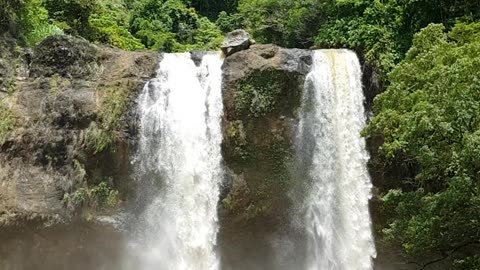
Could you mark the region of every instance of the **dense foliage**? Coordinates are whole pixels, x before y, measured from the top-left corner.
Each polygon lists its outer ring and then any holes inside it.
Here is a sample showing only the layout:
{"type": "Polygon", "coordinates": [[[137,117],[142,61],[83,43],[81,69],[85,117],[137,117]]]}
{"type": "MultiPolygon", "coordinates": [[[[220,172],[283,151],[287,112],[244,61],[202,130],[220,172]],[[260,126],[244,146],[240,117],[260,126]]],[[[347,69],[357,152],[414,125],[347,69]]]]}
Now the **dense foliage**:
{"type": "Polygon", "coordinates": [[[410,164],[412,178],[404,178],[402,183],[396,184],[404,188],[391,190],[384,196],[384,208],[388,221],[384,232],[387,239],[401,244],[407,253],[418,256],[429,256],[438,254],[439,259],[455,258],[458,265],[466,269],[480,269],[479,254],[468,253],[480,246],[480,140],[480,39],[480,24],[475,24],[457,24],[449,33],[445,33],[445,26],[438,24],[432,24],[415,35],[412,48],[408,52],[405,59],[390,74],[391,83],[386,92],[377,97],[375,104],[376,115],[366,130],[369,135],[381,136],[385,139],[381,148],[386,167],[406,166],[410,164]]]}
{"type": "Polygon", "coordinates": [[[0,0],[0,35],[4,34],[8,32],[14,36],[19,38],[24,42],[30,45],[34,45],[41,41],[45,36],[57,34],[63,34],[63,31],[59,28],[53,25],[49,24],[48,17],[48,12],[44,6],[43,0],[0,0]]]}
{"type": "Polygon", "coordinates": [[[405,53],[411,45],[413,34],[430,23],[442,23],[450,28],[457,21],[471,21],[480,18],[480,3],[475,0],[456,1],[444,0],[297,0],[240,0],[239,9],[245,24],[259,41],[276,43],[285,46],[307,48],[312,46],[321,47],[345,47],[354,49],[365,54],[367,60],[374,65],[385,75],[402,59],[405,53]]]}
{"type": "MultiPolygon", "coordinates": [[[[364,135],[383,139],[379,162],[385,169],[386,182],[382,206],[386,221],[383,237],[391,243],[400,245],[406,253],[432,259],[420,262],[421,266],[435,261],[452,260],[460,269],[480,269],[480,257],[477,251],[480,239],[480,112],[480,23],[480,0],[455,1],[451,0],[100,0],[0,0],[0,35],[7,35],[19,39],[25,46],[32,46],[51,34],[66,34],[80,36],[93,42],[108,44],[129,50],[146,49],[160,50],[168,52],[219,48],[223,33],[238,28],[246,28],[260,43],[274,43],[287,47],[346,47],[358,51],[381,77],[387,91],[375,100],[375,116],[364,135]]],[[[92,132],[92,141],[98,151],[114,139],[92,132]]],[[[112,119],[105,116],[103,124],[107,129],[115,127],[115,112],[112,119]]],[[[3,129],[8,131],[11,123],[7,121],[3,129]]]]}
{"type": "Polygon", "coordinates": [[[135,11],[132,16],[130,29],[134,36],[138,37],[146,47],[158,50],[159,49],[166,51],[184,51],[198,49],[213,49],[218,48],[223,38],[222,34],[216,25],[204,17],[200,17],[193,8],[187,8],[185,4],[179,0],[148,0],[135,11]]]}
{"type": "Polygon", "coordinates": [[[185,3],[189,6],[194,7],[199,13],[212,19],[214,19],[218,16],[221,11],[225,12],[230,13],[236,10],[238,4],[238,0],[186,0],[185,3]]]}
{"type": "MultiPolygon", "coordinates": [[[[101,1],[89,0],[0,0],[0,24],[1,34],[7,33],[23,41],[28,45],[33,46],[47,36],[64,33],[82,37],[94,42],[108,44],[127,50],[134,50],[146,48],[168,51],[183,51],[197,49],[218,49],[222,39],[222,34],[218,27],[206,17],[199,15],[195,9],[189,6],[196,6],[206,9],[214,5],[203,1],[159,0],[105,0],[101,1]]],[[[231,6],[231,2],[227,1],[221,5],[217,5],[218,9],[231,6]]]]}

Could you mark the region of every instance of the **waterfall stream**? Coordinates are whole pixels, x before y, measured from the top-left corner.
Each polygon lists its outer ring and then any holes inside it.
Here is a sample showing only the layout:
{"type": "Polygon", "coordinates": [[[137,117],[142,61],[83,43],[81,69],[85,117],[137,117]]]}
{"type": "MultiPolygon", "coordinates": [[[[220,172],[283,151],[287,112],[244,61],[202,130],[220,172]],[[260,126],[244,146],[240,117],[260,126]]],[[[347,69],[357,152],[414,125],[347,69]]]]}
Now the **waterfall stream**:
{"type": "Polygon", "coordinates": [[[141,125],[139,147],[136,159],[137,179],[152,189],[145,192],[153,197],[146,207],[136,223],[136,238],[133,244],[138,252],[140,266],[134,269],[149,270],[214,270],[219,268],[219,261],[215,249],[217,230],[217,205],[222,174],[220,145],[222,139],[220,122],[223,111],[221,92],[221,66],[223,62],[219,53],[209,53],[203,56],[201,64],[197,67],[188,52],[181,54],[164,54],[156,77],[146,85],[139,99],[139,111],[141,125]]]}
{"type": "Polygon", "coordinates": [[[303,221],[307,236],[307,255],[306,270],[368,270],[373,268],[372,258],[376,256],[372,233],[368,202],[371,196],[371,183],[366,165],[369,158],[365,148],[365,140],[359,135],[366,122],[365,112],[363,106],[364,98],[361,82],[361,69],[356,54],[347,50],[319,50],[314,52],[312,69],[306,80],[297,138],[298,152],[306,177],[310,182],[304,206],[306,210],[303,221]]]}

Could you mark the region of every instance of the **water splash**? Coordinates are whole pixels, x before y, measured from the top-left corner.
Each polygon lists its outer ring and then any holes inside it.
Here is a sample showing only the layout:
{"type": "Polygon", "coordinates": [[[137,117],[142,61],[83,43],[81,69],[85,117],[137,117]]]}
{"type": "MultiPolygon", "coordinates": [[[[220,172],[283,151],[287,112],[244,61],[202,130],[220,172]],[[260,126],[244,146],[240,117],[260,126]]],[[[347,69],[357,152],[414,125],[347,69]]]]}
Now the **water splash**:
{"type": "Polygon", "coordinates": [[[371,196],[371,183],[366,165],[369,157],[365,149],[365,140],[359,135],[366,122],[363,104],[364,99],[361,82],[361,70],[357,57],[353,52],[345,50],[320,50],[314,52],[312,69],[306,80],[297,141],[301,166],[306,172],[306,177],[312,181],[305,204],[306,213],[304,219],[307,236],[307,257],[306,270],[369,270],[373,268],[372,260],[376,255],[372,233],[368,202],[371,196]]]}
{"type": "Polygon", "coordinates": [[[145,193],[153,193],[153,198],[139,218],[136,227],[136,238],[132,244],[137,252],[139,264],[135,269],[151,270],[215,270],[219,268],[219,260],[215,250],[217,230],[217,205],[222,174],[220,145],[222,139],[220,122],[223,111],[221,92],[221,66],[223,61],[218,53],[204,55],[198,68],[192,60],[189,53],[182,54],[164,54],[156,77],[147,84],[139,98],[140,121],[141,125],[139,147],[136,164],[138,181],[150,188],[145,193]]]}

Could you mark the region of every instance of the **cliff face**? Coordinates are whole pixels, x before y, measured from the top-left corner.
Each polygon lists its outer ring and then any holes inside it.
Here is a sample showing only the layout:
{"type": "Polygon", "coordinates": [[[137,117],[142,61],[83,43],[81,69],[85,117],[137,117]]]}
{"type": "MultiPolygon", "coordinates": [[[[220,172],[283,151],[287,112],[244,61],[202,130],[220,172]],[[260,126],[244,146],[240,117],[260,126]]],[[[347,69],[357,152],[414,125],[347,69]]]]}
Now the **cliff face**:
{"type": "Polygon", "coordinates": [[[254,219],[260,216],[269,220],[275,219],[281,211],[275,211],[277,204],[282,204],[285,198],[281,198],[289,188],[295,129],[298,119],[297,111],[303,89],[303,84],[311,62],[311,56],[309,51],[284,49],[271,45],[257,45],[248,50],[240,52],[226,58],[224,65],[223,91],[224,99],[224,110],[223,129],[224,133],[223,154],[226,165],[231,169],[232,189],[223,201],[224,210],[227,215],[237,213],[236,217],[237,221],[254,219]]]}
{"type": "MultiPolygon", "coordinates": [[[[69,221],[79,215],[99,210],[102,203],[110,204],[112,194],[119,190],[123,200],[133,188],[130,164],[136,138],[135,98],[147,80],[153,77],[160,58],[156,52],[126,52],[107,47],[95,46],[87,42],[69,37],[50,37],[37,46],[33,51],[18,49],[11,43],[6,44],[0,55],[0,226],[25,224],[29,221],[37,221],[42,224],[69,221]]],[[[222,123],[223,137],[222,151],[227,171],[219,206],[220,230],[218,238],[225,264],[242,269],[265,269],[269,267],[261,263],[275,261],[272,246],[276,234],[293,234],[289,217],[294,209],[294,195],[291,191],[296,189],[294,155],[295,133],[299,119],[298,112],[305,79],[312,63],[312,51],[280,48],[274,45],[253,45],[249,49],[240,51],[226,57],[223,67],[223,91],[224,115],[222,123]],[[248,256],[250,265],[244,265],[248,256]]],[[[379,87],[375,79],[364,78],[368,107],[379,87]]],[[[381,171],[372,159],[371,166],[375,185],[382,186],[381,171]]],[[[369,142],[371,152],[375,155],[378,142],[369,142]]],[[[191,54],[194,60],[200,59],[201,54],[191,54]]]]}
{"type": "Polygon", "coordinates": [[[248,50],[242,51],[226,57],[223,69],[224,118],[223,123],[224,141],[222,147],[225,164],[229,170],[229,179],[221,203],[220,239],[224,257],[229,259],[226,265],[242,265],[245,257],[252,258],[250,269],[261,266],[261,261],[273,261],[265,259],[274,254],[267,254],[272,250],[270,238],[277,232],[288,226],[288,216],[292,206],[288,191],[293,189],[295,183],[293,175],[294,171],[294,145],[296,125],[298,124],[298,112],[306,74],[309,72],[312,59],[310,50],[285,49],[272,45],[254,45],[248,50]],[[252,245],[258,248],[252,250],[252,245]],[[258,258],[258,264],[254,261],[258,258]]]}
{"type": "MultiPolygon", "coordinates": [[[[128,204],[133,203],[128,196],[134,188],[130,165],[136,139],[135,99],[147,80],[153,77],[161,56],[154,52],[126,52],[107,47],[95,46],[84,41],[68,37],[50,37],[33,50],[24,50],[16,47],[14,41],[0,41],[0,71],[0,239],[6,240],[0,247],[0,254],[10,254],[10,246],[19,241],[9,233],[23,237],[23,246],[49,245],[34,235],[48,233],[48,239],[65,239],[61,235],[43,230],[24,233],[18,230],[19,226],[38,222],[41,226],[72,221],[75,217],[91,218],[105,210],[101,204],[118,204],[117,194],[128,204]]],[[[296,243],[280,243],[282,235],[301,242],[303,236],[291,227],[290,216],[295,210],[295,183],[294,144],[301,96],[306,75],[310,69],[312,52],[308,50],[286,49],[271,45],[253,45],[249,49],[240,51],[226,57],[223,67],[223,91],[224,105],[222,153],[227,171],[219,205],[219,229],[218,242],[224,264],[237,269],[280,269],[278,265],[289,269],[288,263],[295,264],[303,258],[293,258],[288,262],[278,262],[274,253],[285,252],[292,254],[291,250],[296,248],[296,243]]],[[[369,166],[374,185],[380,190],[387,188],[383,180],[414,171],[416,168],[403,168],[390,172],[378,165],[378,147],[381,143],[380,137],[366,143],[372,156],[369,166]]],[[[377,75],[364,63],[364,82],[367,109],[371,108],[373,98],[381,89],[377,75]]],[[[392,261],[403,261],[396,253],[378,243],[379,257],[375,268],[401,269],[390,265],[392,261]]],[[[383,221],[378,210],[381,203],[376,195],[370,205],[376,232],[383,221]]],[[[55,226],[62,229],[71,246],[77,246],[83,239],[72,239],[68,237],[70,230],[75,231],[76,226],[55,226]]],[[[104,228],[87,229],[92,224],[82,224],[86,234],[103,232],[104,228]]],[[[110,229],[105,230],[116,241],[122,237],[110,229]]],[[[199,62],[202,53],[192,54],[192,60],[199,62]]],[[[48,250],[62,250],[61,245],[48,250]]],[[[37,262],[43,262],[42,255],[38,255],[37,262]]],[[[119,247],[110,246],[112,253],[119,247]]],[[[78,253],[88,250],[81,248],[78,253]]]]}
{"type": "Polygon", "coordinates": [[[113,187],[129,174],[124,171],[128,163],[128,139],[132,132],[132,120],[127,117],[137,93],[154,73],[158,61],[155,53],[145,52],[128,53],[116,49],[94,46],[85,41],[63,36],[47,38],[32,51],[20,51],[15,55],[3,54],[1,62],[10,67],[2,76],[3,82],[8,82],[8,88],[1,92],[0,106],[2,117],[0,124],[0,225],[10,225],[29,220],[51,221],[55,222],[68,220],[74,212],[87,204],[89,188],[103,182],[113,187]]]}

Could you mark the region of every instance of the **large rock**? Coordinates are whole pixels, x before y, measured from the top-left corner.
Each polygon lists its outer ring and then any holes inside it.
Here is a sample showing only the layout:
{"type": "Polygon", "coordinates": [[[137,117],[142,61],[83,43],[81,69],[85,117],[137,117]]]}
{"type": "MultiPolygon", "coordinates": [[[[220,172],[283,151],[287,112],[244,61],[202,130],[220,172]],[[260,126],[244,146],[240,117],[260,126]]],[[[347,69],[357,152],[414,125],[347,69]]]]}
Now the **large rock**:
{"type": "Polygon", "coordinates": [[[227,34],[221,48],[225,56],[228,56],[233,54],[239,51],[248,49],[251,45],[255,43],[251,38],[249,33],[244,30],[240,29],[237,29],[227,34]]]}
{"type": "Polygon", "coordinates": [[[91,76],[98,71],[99,52],[96,47],[91,44],[87,41],[75,38],[65,35],[48,37],[35,47],[30,72],[30,76],[36,77],[45,76],[51,76],[55,74],[58,74],[64,77],[77,78],[91,76]]]}
{"type": "MultiPolygon", "coordinates": [[[[302,94],[305,77],[310,69],[312,52],[307,50],[293,49],[286,49],[273,45],[254,45],[250,49],[239,52],[225,59],[223,67],[223,96],[225,113],[223,124],[224,139],[223,144],[223,152],[226,163],[236,176],[231,178],[247,183],[237,186],[257,192],[261,189],[273,194],[265,200],[252,194],[248,196],[241,196],[246,208],[252,209],[252,205],[259,204],[254,214],[240,211],[241,215],[234,215],[238,219],[247,219],[258,216],[263,218],[272,220],[272,215],[277,217],[280,212],[273,209],[272,200],[279,198],[281,193],[278,188],[287,188],[282,184],[288,184],[289,180],[287,164],[293,154],[293,144],[298,116],[297,112],[302,94]]],[[[233,198],[238,190],[232,190],[229,196],[231,212],[237,211],[234,206],[239,206],[233,198]]]]}
{"type": "Polygon", "coordinates": [[[220,215],[220,242],[227,265],[233,265],[241,269],[281,269],[275,266],[261,264],[267,261],[273,261],[271,241],[277,232],[289,226],[289,212],[292,206],[288,193],[296,182],[292,174],[294,165],[294,144],[295,132],[298,121],[298,114],[305,78],[310,69],[312,52],[308,50],[286,49],[273,45],[254,45],[249,49],[238,52],[226,58],[223,67],[224,120],[223,125],[224,139],[222,147],[225,163],[230,171],[225,196],[222,200],[220,215]],[[246,256],[251,265],[244,265],[246,256]],[[252,251],[251,246],[257,247],[252,251]]]}
{"type": "Polygon", "coordinates": [[[128,182],[129,150],[128,141],[135,118],[129,116],[137,95],[147,80],[153,76],[159,59],[155,52],[127,52],[107,47],[98,47],[81,40],[70,37],[50,37],[35,48],[29,77],[16,79],[13,93],[0,100],[0,109],[8,111],[3,114],[12,115],[15,120],[15,128],[8,133],[4,142],[0,141],[0,226],[5,225],[23,224],[30,220],[62,222],[69,219],[73,211],[65,197],[81,188],[107,181],[118,189],[123,183],[128,182]],[[86,146],[87,132],[100,123],[115,120],[115,130],[107,131],[115,133],[116,151],[104,151],[100,153],[92,153],[86,146]],[[107,119],[108,115],[118,119],[107,119]],[[111,106],[106,108],[107,102],[111,106]]]}

